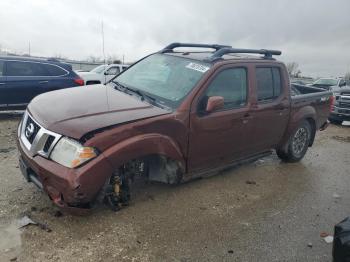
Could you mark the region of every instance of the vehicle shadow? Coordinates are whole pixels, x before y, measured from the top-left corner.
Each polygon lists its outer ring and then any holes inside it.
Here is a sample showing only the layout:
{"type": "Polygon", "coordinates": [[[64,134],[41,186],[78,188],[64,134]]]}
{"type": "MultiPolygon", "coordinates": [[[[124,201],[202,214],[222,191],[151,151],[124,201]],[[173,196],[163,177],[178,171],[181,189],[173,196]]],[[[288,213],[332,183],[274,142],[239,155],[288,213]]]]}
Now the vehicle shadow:
{"type": "Polygon", "coordinates": [[[14,118],[16,119],[17,118],[21,118],[24,112],[25,111],[3,111],[5,112],[0,112],[0,120],[6,120],[14,118]]]}

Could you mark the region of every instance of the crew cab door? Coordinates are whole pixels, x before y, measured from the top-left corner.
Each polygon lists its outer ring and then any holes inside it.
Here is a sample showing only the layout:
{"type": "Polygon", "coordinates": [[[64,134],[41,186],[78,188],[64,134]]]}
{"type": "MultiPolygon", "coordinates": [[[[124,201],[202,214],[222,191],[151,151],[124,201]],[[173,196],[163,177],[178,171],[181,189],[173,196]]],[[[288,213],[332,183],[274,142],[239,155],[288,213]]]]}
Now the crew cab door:
{"type": "Polygon", "coordinates": [[[11,60],[6,62],[7,89],[8,99],[8,105],[25,105],[29,103],[33,98],[44,91],[47,87],[49,83],[50,79],[46,72],[43,68],[40,63],[36,62],[19,61],[11,60]]]}
{"type": "Polygon", "coordinates": [[[249,97],[248,66],[242,66],[237,67],[229,66],[225,66],[214,73],[208,80],[205,86],[201,91],[191,110],[190,119],[189,153],[188,156],[188,168],[189,172],[204,170],[210,168],[215,167],[221,164],[227,163],[244,155],[250,138],[249,133],[252,126],[251,118],[249,113],[250,109],[249,97]],[[208,114],[205,110],[208,98],[213,96],[219,96],[224,98],[224,107],[208,114]]]}
{"type": "Polygon", "coordinates": [[[289,120],[290,110],[290,100],[289,83],[287,79],[288,76],[281,74],[286,71],[276,65],[255,66],[255,72],[254,76],[255,80],[254,91],[256,98],[253,104],[251,114],[254,119],[254,128],[250,138],[250,151],[264,151],[274,148],[281,140],[285,132],[289,120]]]}

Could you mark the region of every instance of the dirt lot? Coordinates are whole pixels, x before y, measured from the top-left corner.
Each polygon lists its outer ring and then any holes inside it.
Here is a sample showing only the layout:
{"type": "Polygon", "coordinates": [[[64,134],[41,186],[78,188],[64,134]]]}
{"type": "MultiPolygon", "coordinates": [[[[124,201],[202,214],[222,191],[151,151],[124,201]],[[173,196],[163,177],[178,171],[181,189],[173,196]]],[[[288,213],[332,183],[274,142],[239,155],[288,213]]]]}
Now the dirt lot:
{"type": "Polygon", "coordinates": [[[331,261],[331,244],[327,244],[320,236],[321,231],[332,232],[334,224],[350,214],[350,171],[350,126],[330,126],[327,131],[318,133],[314,146],[310,149],[302,162],[294,164],[282,164],[275,155],[245,166],[239,167],[210,178],[198,180],[178,186],[156,185],[148,185],[136,194],[130,206],[115,214],[103,206],[86,217],[76,217],[65,214],[58,217],[57,209],[51,204],[46,195],[37,190],[34,185],[25,182],[18,167],[15,141],[16,129],[19,119],[11,115],[1,114],[0,122],[0,261],[102,261],[331,261]],[[53,231],[49,232],[33,225],[18,230],[18,221],[25,213],[34,220],[45,224],[53,231]]]}

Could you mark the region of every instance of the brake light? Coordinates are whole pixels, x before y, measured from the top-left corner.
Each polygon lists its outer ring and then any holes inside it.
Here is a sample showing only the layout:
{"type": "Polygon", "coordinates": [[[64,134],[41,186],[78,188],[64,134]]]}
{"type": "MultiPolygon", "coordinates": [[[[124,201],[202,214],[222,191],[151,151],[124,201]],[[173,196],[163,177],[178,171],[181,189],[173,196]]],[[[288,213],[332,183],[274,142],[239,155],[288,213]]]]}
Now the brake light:
{"type": "Polygon", "coordinates": [[[75,83],[81,86],[85,85],[84,84],[84,80],[80,78],[75,78],[74,81],[75,83]]]}
{"type": "Polygon", "coordinates": [[[329,99],[330,101],[330,110],[331,112],[335,110],[334,109],[335,98],[333,94],[332,97],[331,95],[329,99]]]}

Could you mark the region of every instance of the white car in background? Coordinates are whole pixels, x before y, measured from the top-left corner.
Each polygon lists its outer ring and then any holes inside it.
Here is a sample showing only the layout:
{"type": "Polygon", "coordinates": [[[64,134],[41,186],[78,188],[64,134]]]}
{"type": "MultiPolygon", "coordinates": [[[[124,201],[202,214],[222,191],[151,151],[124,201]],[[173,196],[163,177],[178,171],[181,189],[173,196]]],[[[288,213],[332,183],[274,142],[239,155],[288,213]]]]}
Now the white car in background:
{"type": "Polygon", "coordinates": [[[78,75],[84,80],[84,84],[86,85],[99,84],[105,84],[109,81],[114,77],[126,69],[129,65],[119,64],[111,64],[107,65],[101,65],[95,68],[88,72],[77,72],[78,75]]]}

